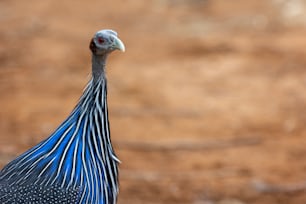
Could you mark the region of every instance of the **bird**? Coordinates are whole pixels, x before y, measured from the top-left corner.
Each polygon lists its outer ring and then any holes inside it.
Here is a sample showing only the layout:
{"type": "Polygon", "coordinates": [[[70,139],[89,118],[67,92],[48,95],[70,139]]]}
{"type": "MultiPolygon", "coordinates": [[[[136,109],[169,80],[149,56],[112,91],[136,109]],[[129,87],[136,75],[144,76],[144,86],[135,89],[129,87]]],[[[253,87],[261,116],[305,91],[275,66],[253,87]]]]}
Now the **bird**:
{"type": "Polygon", "coordinates": [[[116,50],[125,52],[125,46],[118,36],[117,32],[110,29],[104,29],[95,33],[89,44],[92,56],[92,72],[91,77],[82,94],[77,104],[70,114],[49,137],[23,153],[7,164],[0,172],[0,203],[5,204],[55,204],[59,203],[90,204],[116,204],[119,190],[118,171],[119,160],[115,153],[111,142],[107,100],[107,80],[105,72],[106,66],[106,61],[110,53],[116,50]]]}

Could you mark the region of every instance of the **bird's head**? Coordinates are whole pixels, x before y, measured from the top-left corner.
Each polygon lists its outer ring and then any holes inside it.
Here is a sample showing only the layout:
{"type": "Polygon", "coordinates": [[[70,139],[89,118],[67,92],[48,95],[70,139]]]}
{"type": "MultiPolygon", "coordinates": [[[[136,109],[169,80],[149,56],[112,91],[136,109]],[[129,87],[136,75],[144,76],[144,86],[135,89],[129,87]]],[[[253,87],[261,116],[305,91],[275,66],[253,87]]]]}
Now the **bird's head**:
{"type": "Polygon", "coordinates": [[[118,37],[116,32],[112,30],[106,29],[105,30],[101,30],[96,33],[92,39],[90,43],[90,49],[94,55],[104,55],[109,53],[115,50],[119,50],[123,52],[125,51],[125,47],[123,43],[118,37]]]}

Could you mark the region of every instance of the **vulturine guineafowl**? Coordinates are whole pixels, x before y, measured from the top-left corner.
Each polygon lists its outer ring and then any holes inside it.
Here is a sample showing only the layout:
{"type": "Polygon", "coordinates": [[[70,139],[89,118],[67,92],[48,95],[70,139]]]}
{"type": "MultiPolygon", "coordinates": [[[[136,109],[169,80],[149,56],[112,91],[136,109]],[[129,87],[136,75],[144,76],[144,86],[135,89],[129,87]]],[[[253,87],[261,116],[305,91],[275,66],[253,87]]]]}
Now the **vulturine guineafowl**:
{"type": "Polygon", "coordinates": [[[27,151],[5,166],[0,173],[0,203],[3,204],[52,204],[60,203],[89,204],[115,204],[117,201],[118,187],[118,169],[117,165],[119,161],[114,152],[111,142],[108,116],[107,97],[107,82],[105,74],[105,65],[107,57],[112,51],[117,50],[125,51],[124,45],[118,37],[116,32],[111,30],[101,30],[95,34],[90,43],[90,49],[92,52],[92,77],[85,89],[77,105],[69,116],[55,131],[51,136],[37,145],[27,151]]]}

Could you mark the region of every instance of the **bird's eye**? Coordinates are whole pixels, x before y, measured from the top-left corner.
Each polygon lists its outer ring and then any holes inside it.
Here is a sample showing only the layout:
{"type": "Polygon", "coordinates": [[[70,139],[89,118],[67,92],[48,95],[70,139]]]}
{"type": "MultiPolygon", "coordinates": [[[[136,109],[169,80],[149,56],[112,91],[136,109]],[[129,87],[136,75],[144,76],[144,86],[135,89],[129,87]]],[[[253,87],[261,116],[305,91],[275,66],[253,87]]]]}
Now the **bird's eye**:
{"type": "Polygon", "coordinates": [[[101,44],[105,42],[104,38],[101,37],[100,36],[97,40],[99,44],[101,44]]]}

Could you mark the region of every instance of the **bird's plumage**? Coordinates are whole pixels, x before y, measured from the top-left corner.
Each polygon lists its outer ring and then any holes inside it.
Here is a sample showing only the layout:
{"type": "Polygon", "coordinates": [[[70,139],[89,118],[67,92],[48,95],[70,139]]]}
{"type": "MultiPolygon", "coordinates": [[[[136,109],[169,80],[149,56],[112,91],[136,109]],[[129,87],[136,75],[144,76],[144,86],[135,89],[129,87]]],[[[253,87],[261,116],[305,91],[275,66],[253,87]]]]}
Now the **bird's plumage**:
{"type": "Polygon", "coordinates": [[[93,55],[93,75],[78,103],[70,115],[55,131],[51,136],[34,147],[22,154],[3,168],[0,173],[0,203],[60,203],[115,204],[117,199],[118,189],[118,169],[117,165],[119,161],[115,154],[111,143],[108,117],[107,98],[107,81],[104,72],[106,55],[113,50],[105,50],[102,55],[95,53],[92,49],[93,55]]]}

